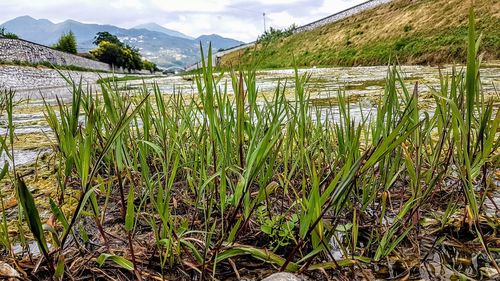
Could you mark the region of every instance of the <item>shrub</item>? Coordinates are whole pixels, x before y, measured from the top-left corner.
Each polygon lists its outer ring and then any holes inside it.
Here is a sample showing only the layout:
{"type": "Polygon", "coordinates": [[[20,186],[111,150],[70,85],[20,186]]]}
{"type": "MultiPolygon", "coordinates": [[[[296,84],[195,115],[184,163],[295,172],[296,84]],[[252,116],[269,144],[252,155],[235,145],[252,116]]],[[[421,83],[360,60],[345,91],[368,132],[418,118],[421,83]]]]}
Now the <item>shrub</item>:
{"type": "Polygon", "coordinates": [[[125,68],[129,70],[139,70],[143,69],[143,63],[140,55],[137,49],[127,45],[121,43],[119,44],[107,41],[100,41],[97,48],[90,51],[91,56],[92,55],[100,61],[117,67],[121,67],[125,68]]]}
{"type": "Polygon", "coordinates": [[[143,60],[143,68],[150,71],[152,73],[158,70],[160,69],[158,69],[156,64],[152,62],[147,60],[143,60]]]}
{"type": "Polygon", "coordinates": [[[54,49],[65,52],[73,54],[77,54],[77,44],[76,39],[73,32],[69,31],[68,33],[61,35],[61,36],[58,41],[53,47],[54,49]]]}
{"type": "Polygon", "coordinates": [[[258,37],[257,42],[258,43],[262,43],[269,42],[282,38],[287,37],[293,34],[293,31],[298,27],[294,24],[289,27],[285,29],[276,29],[272,27],[271,27],[268,32],[267,29],[263,34],[258,37]]]}
{"type": "Polygon", "coordinates": [[[5,28],[3,27],[1,28],[0,29],[0,37],[6,38],[9,39],[19,39],[18,35],[15,34],[10,32],[6,32],[5,28]]]}
{"type": "Polygon", "coordinates": [[[97,46],[102,42],[105,41],[115,44],[119,46],[123,46],[123,44],[116,36],[111,34],[108,32],[98,32],[94,38],[93,44],[97,46]]]}

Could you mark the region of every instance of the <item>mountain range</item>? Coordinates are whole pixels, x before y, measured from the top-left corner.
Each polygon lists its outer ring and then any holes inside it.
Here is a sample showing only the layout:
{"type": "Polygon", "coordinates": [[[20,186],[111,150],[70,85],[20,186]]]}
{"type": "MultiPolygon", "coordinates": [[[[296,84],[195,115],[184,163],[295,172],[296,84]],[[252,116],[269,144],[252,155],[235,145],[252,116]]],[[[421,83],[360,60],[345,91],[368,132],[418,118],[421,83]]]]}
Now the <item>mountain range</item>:
{"type": "Polygon", "coordinates": [[[67,20],[60,23],[54,23],[46,19],[35,19],[29,16],[21,16],[8,21],[0,25],[8,31],[16,34],[23,39],[44,45],[50,46],[57,42],[61,35],[70,31],[74,33],[77,40],[78,48],[78,52],[87,52],[96,47],[93,43],[94,38],[97,32],[105,31],[117,36],[122,42],[131,46],[138,48],[143,57],[155,63],[160,67],[166,68],[175,67],[183,67],[199,61],[200,55],[199,47],[201,42],[204,48],[208,47],[209,42],[211,42],[213,50],[224,49],[236,46],[243,44],[243,42],[213,34],[211,35],[203,35],[197,38],[194,38],[177,31],[165,28],[155,23],[150,23],[139,25],[129,29],[119,27],[111,25],[89,24],[71,20],[67,20]]]}

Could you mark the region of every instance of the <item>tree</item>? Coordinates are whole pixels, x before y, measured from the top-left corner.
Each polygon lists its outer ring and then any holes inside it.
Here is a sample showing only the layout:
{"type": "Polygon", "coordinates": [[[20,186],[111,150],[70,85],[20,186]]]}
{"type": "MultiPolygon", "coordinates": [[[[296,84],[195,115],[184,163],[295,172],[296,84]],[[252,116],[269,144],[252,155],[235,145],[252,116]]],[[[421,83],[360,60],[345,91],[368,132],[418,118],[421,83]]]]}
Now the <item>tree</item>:
{"type": "Polygon", "coordinates": [[[143,64],[141,56],[138,50],[130,46],[126,45],[123,50],[125,55],[125,63],[124,67],[128,69],[129,71],[135,69],[139,70],[143,69],[143,64]]]}
{"type": "Polygon", "coordinates": [[[106,41],[101,41],[96,49],[91,50],[90,53],[100,61],[118,67],[123,67],[125,62],[125,55],[122,47],[114,43],[106,41]]]}
{"type": "Polygon", "coordinates": [[[157,66],[156,64],[152,62],[147,60],[143,60],[143,68],[150,71],[152,73],[158,70],[157,66]]]}
{"type": "Polygon", "coordinates": [[[53,47],[55,49],[61,51],[67,52],[73,54],[77,54],[77,44],[76,39],[73,32],[69,31],[68,33],[61,35],[61,36],[58,41],[53,47]]]}
{"type": "Polygon", "coordinates": [[[123,46],[123,44],[116,36],[111,34],[108,32],[98,32],[94,38],[93,44],[97,46],[99,46],[100,43],[104,41],[112,43],[117,45],[121,47],[123,46]]]}
{"type": "Polygon", "coordinates": [[[94,39],[94,43],[98,47],[89,52],[100,61],[110,64],[116,67],[120,67],[130,70],[139,70],[143,69],[143,62],[140,54],[138,49],[134,48],[119,41],[117,37],[107,32],[98,32],[94,39]]]}
{"type": "Polygon", "coordinates": [[[130,70],[141,70],[143,67],[142,58],[137,50],[129,46],[122,47],[122,46],[106,41],[101,41],[96,49],[91,50],[90,53],[96,58],[100,61],[106,63],[110,64],[116,67],[120,67],[130,70]]]}

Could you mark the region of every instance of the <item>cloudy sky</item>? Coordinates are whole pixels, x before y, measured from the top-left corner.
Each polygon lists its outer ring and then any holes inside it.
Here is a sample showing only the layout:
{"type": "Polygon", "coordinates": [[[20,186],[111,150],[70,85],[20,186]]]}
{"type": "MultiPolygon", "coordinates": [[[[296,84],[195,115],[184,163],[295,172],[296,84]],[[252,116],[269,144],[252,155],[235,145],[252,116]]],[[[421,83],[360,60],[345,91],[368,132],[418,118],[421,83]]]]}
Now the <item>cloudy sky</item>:
{"type": "Polygon", "coordinates": [[[300,25],[316,20],[360,3],[367,0],[0,0],[0,23],[19,16],[28,15],[38,19],[45,18],[57,23],[67,19],[71,19],[87,23],[110,24],[128,28],[144,23],[155,22],[167,28],[173,29],[194,37],[204,34],[216,33],[228,37],[248,42],[254,40],[264,29],[264,20],[263,13],[265,13],[267,27],[285,28],[294,23],[300,25]]]}

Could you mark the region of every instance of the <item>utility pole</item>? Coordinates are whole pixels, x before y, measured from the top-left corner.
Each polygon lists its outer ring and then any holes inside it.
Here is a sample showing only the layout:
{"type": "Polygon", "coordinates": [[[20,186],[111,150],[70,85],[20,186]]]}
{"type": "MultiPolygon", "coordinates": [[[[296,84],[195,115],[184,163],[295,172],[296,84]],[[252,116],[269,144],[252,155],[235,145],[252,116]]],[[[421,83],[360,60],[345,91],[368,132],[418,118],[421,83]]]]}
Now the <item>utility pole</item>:
{"type": "Polygon", "coordinates": [[[264,30],[264,34],[266,31],[266,14],[264,11],[263,16],[264,30]]]}

